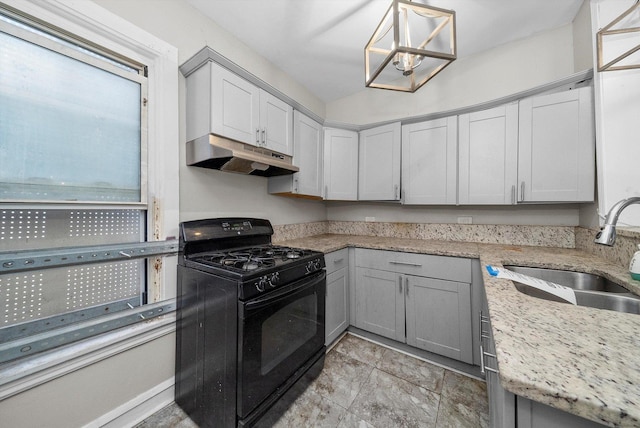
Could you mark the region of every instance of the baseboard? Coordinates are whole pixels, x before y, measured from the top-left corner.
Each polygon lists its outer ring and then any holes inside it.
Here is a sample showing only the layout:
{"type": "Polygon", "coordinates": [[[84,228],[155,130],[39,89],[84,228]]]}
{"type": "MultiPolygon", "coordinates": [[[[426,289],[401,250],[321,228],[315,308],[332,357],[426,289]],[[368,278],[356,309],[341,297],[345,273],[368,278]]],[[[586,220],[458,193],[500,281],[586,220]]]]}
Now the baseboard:
{"type": "Polygon", "coordinates": [[[174,401],[174,393],[175,379],[172,377],[153,388],[149,389],[132,400],[124,404],[101,416],[85,426],[85,428],[95,428],[99,427],[110,428],[115,428],[130,427],[134,426],[161,409],[170,404],[174,401]]]}

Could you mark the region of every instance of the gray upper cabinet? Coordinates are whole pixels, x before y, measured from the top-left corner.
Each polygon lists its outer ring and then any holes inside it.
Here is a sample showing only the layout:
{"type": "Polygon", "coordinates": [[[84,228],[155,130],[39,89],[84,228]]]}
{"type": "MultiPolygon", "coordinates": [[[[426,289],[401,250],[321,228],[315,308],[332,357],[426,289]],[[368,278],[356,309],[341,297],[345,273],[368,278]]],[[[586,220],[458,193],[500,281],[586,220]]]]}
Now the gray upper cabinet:
{"type": "Polygon", "coordinates": [[[519,202],[582,202],[594,200],[595,167],[595,150],[592,91],[589,86],[579,89],[524,99],[519,102],[519,141],[518,184],[519,202]]]}
{"type": "Polygon", "coordinates": [[[325,187],[324,198],[328,200],[342,200],[353,201],[358,199],[358,132],[333,128],[325,128],[324,133],[324,185],[325,187]]]}
{"type": "Polygon", "coordinates": [[[293,155],[293,108],[284,102],[264,90],[260,90],[260,123],[259,128],[261,141],[258,145],[263,146],[271,150],[288,155],[293,155]]]}
{"type": "Polygon", "coordinates": [[[400,200],[401,152],[401,124],[398,122],[366,130],[360,132],[359,155],[359,167],[358,200],[400,200]]]}
{"type": "Polygon", "coordinates": [[[188,141],[211,133],[234,140],[272,150],[283,154],[292,155],[293,143],[293,110],[291,106],[214,62],[209,61],[186,77],[187,100],[186,111],[186,133],[188,141]]]}
{"type": "Polygon", "coordinates": [[[459,115],[459,204],[492,205],[526,203],[564,202],[589,202],[594,200],[595,166],[595,148],[592,91],[590,87],[577,89],[523,99],[518,102],[482,111],[459,115]]]}
{"type": "Polygon", "coordinates": [[[402,126],[402,200],[404,204],[435,204],[444,205],[457,203],[457,116],[445,118],[402,126]]]}
{"type": "Polygon", "coordinates": [[[323,195],[323,130],[320,124],[296,110],[294,114],[294,149],[293,164],[299,167],[299,172],[289,175],[269,177],[268,186],[269,193],[309,197],[321,199],[323,195]]]}
{"type": "Polygon", "coordinates": [[[516,204],[517,159],[518,153],[518,104],[514,103],[482,111],[459,115],[459,203],[477,205],[501,205],[516,204]]]}

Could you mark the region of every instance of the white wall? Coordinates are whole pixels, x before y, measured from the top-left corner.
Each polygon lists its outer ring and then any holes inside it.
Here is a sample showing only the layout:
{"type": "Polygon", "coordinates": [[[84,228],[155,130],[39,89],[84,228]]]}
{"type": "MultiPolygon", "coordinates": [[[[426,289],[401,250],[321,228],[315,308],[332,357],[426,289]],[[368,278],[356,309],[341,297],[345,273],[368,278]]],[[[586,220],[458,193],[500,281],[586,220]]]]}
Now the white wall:
{"type": "Polygon", "coordinates": [[[525,90],[566,77],[574,72],[573,57],[573,39],[572,24],[560,28],[507,44],[454,62],[414,94],[374,89],[366,89],[356,94],[327,104],[326,109],[326,120],[362,125],[450,110],[489,101],[525,90]]]}
{"type": "MultiPolygon", "coordinates": [[[[617,201],[633,196],[640,196],[640,131],[638,125],[640,114],[640,69],[596,73],[595,80],[596,129],[597,141],[597,172],[599,211],[603,216],[617,201]]],[[[634,0],[591,0],[593,38],[598,31],[634,4],[634,0]]],[[[619,224],[624,223],[640,227],[640,205],[632,205],[620,215],[619,224]]],[[[640,35],[636,34],[622,39],[622,43],[616,46],[618,54],[608,56],[614,58],[625,50],[640,44],[640,35]]],[[[635,19],[630,22],[634,26],[640,26],[640,20],[636,11],[635,19]]],[[[640,63],[640,55],[633,56],[636,64],[640,63]]],[[[605,52],[615,45],[609,43],[605,45],[605,52]]]]}
{"type": "Polygon", "coordinates": [[[389,203],[359,203],[333,202],[328,205],[328,219],[334,221],[365,221],[365,217],[375,217],[376,222],[440,223],[456,223],[459,216],[472,217],[473,224],[491,224],[553,226],[574,226],[578,224],[579,206],[575,205],[542,205],[512,206],[501,208],[476,206],[472,207],[420,206],[405,206],[389,203]]]}
{"type": "Polygon", "coordinates": [[[574,59],[574,69],[576,72],[589,69],[593,67],[593,44],[590,1],[584,1],[573,22],[573,37],[574,59]]]}
{"type": "MultiPolygon", "coordinates": [[[[324,103],[265,59],[233,37],[214,22],[198,12],[183,0],[94,0],[100,5],[154,35],[178,48],[181,64],[207,45],[229,59],[300,103],[321,117],[325,116],[324,103]]],[[[180,179],[180,221],[211,217],[230,216],[256,217],[267,218],[275,225],[284,224],[326,220],[326,208],[322,202],[268,195],[266,178],[241,175],[185,166],[185,111],[184,78],[180,76],[180,179]]]]}

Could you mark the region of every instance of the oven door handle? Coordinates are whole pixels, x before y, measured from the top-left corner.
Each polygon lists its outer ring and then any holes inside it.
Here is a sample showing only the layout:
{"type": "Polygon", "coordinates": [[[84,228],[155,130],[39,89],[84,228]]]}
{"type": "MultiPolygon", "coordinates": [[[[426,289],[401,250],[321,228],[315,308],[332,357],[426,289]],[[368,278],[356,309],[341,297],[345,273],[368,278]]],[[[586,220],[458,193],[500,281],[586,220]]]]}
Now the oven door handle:
{"type": "Polygon", "coordinates": [[[303,279],[284,288],[269,294],[267,297],[259,298],[246,302],[243,305],[246,311],[259,309],[272,304],[280,300],[288,299],[311,288],[315,287],[326,279],[326,272],[323,270],[313,276],[303,278],[303,279]]]}

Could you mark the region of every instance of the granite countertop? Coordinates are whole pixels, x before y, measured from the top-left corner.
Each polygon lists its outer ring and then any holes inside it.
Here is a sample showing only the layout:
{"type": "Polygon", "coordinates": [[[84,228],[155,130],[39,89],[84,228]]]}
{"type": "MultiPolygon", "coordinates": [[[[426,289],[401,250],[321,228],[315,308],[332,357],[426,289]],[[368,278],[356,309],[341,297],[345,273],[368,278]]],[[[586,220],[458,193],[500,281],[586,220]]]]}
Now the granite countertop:
{"type": "MultiPolygon", "coordinates": [[[[516,394],[610,426],[640,426],[640,316],[543,300],[520,293],[510,281],[489,276],[482,268],[501,382],[504,388],[516,394]]],[[[626,269],[579,250],[542,247],[534,247],[345,235],[320,235],[288,241],[283,244],[322,251],[326,253],[351,246],[357,247],[473,258],[479,258],[482,266],[489,264],[496,266],[512,264],[589,272],[607,277],[640,295],[640,282],[631,280],[626,269]]]]}

